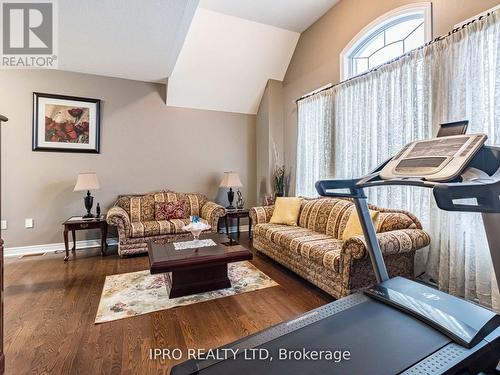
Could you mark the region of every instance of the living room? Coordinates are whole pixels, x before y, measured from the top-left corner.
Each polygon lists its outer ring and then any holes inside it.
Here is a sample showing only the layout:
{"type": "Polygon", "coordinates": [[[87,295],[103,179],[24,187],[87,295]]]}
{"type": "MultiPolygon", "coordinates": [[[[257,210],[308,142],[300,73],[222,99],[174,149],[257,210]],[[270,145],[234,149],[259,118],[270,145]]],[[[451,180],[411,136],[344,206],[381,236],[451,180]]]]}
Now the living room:
{"type": "Polygon", "coordinates": [[[500,298],[496,275],[500,275],[498,161],[496,145],[500,145],[500,8],[496,0],[274,0],[79,1],[75,0],[1,0],[2,54],[0,74],[2,291],[0,369],[8,374],[41,373],[67,374],[122,373],[320,373],[387,374],[416,371],[440,353],[459,347],[462,353],[422,373],[492,373],[500,359],[500,298]]]}

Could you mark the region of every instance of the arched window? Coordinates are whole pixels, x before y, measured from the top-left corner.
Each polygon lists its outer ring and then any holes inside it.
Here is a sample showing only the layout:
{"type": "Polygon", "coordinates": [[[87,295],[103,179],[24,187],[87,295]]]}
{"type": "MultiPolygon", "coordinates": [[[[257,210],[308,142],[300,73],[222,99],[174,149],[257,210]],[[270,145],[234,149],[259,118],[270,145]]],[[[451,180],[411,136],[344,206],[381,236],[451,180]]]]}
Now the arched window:
{"type": "Polygon", "coordinates": [[[432,39],[431,3],[415,3],[407,6],[403,6],[383,15],[364,28],[348,45],[341,54],[341,71],[342,79],[347,79],[362,73],[405,53],[421,46],[432,39]]]}

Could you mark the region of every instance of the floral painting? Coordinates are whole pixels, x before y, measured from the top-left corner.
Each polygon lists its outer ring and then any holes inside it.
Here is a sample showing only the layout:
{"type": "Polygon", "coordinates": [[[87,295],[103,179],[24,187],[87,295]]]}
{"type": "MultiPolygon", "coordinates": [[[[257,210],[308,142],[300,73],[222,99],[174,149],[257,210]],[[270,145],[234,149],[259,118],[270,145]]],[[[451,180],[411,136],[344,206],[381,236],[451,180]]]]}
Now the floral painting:
{"type": "Polygon", "coordinates": [[[89,109],[59,105],[46,104],[45,113],[45,141],[56,142],[84,143],[85,144],[89,144],[89,109]]]}
{"type": "Polygon", "coordinates": [[[34,93],[33,147],[33,151],[99,152],[99,142],[100,124],[99,120],[100,102],[98,99],[93,99],[72,97],[49,94],[34,93]]]}

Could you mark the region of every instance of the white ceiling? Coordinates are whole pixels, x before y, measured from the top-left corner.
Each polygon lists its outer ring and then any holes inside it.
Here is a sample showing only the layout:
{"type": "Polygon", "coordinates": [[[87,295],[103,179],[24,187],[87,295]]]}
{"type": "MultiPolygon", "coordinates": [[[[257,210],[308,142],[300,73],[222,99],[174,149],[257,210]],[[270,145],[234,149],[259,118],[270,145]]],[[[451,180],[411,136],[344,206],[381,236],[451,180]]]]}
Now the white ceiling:
{"type": "Polygon", "coordinates": [[[175,106],[255,114],[268,79],[282,80],[285,74],[300,34],[339,0],[63,0],[58,2],[59,14],[59,69],[63,70],[152,82],[165,82],[168,77],[167,104],[175,106]]]}
{"type": "Polygon", "coordinates": [[[64,0],[58,2],[59,14],[59,69],[63,70],[152,82],[163,81],[171,74],[198,3],[197,0],[64,0]]]}
{"type": "Polygon", "coordinates": [[[200,0],[200,7],[246,19],[278,27],[297,32],[302,32],[310,26],[340,0],[200,0]]]}
{"type": "Polygon", "coordinates": [[[256,114],[261,97],[268,79],[282,80],[284,76],[300,34],[287,30],[227,15],[202,8],[198,8],[173,72],[168,81],[167,105],[194,108],[256,114]]]}

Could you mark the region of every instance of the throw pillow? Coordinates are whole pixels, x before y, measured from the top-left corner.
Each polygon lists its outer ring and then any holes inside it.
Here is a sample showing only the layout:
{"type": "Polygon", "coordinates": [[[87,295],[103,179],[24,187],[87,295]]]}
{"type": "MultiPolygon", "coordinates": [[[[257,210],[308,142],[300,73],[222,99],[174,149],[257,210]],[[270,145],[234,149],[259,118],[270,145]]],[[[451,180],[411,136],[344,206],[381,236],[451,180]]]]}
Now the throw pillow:
{"type": "MultiPolygon", "coordinates": [[[[355,208],[353,208],[347,221],[346,226],[342,234],[341,239],[344,241],[354,236],[363,234],[363,232],[359,218],[359,217],[355,208]]],[[[378,219],[379,211],[369,210],[372,221],[376,229],[376,224],[378,219]]]]}
{"type": "Polygon", "coordinates": [[[160,221],[176,219],[182,219],[187,217],[186,210],[186,206],[184,201],[177,201],[175,202],[157,202],[155,209],[155,220],[160,221]]]}
{"type": "Polygon", "coordinates": [[[279,224],[283,224],[293,226],[297,226],[297,222],[299,217],[302,199],[294,197],[277,197],[275,203],[273,214],[270,220],[270,223],[279,224]]]}

